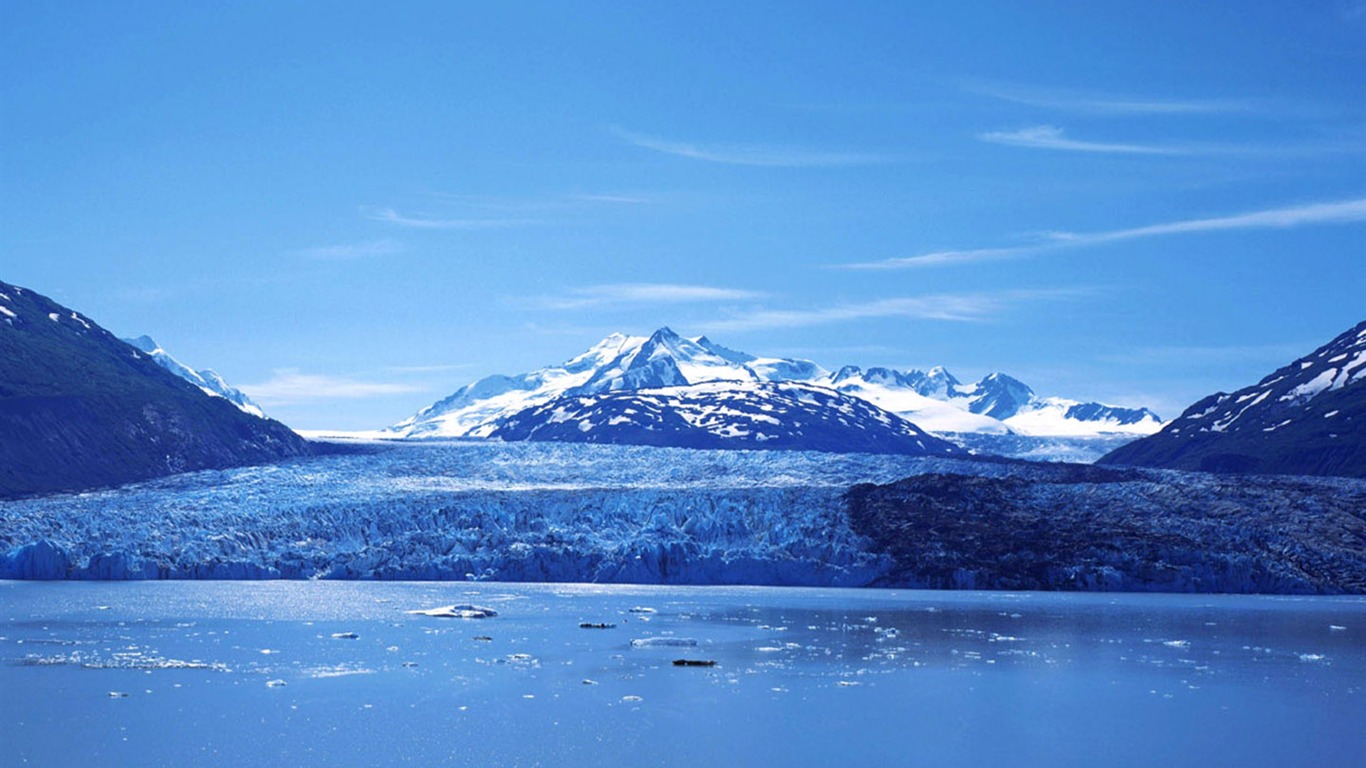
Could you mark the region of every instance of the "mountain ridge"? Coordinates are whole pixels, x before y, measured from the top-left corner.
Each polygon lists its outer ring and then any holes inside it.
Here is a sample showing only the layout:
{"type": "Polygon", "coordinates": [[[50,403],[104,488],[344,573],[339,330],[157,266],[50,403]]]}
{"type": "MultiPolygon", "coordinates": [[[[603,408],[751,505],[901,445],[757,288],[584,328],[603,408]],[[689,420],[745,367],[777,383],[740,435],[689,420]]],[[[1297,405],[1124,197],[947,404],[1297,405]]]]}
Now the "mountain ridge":
{"type": "Polygon", "coordinates": [[[666,326],[645,337],[614,333],[566,362],[511,376],[497,374],[472,382],[385,431],[400,437],[489,437],[497,428],[498,421],[560,397],[692,385],[721,380],[752,386],[768,382],[795,382],[824,387],[864,400],[936,434],[963,433],[1084,437],[1150,434],[1162,426],[1159,417],[1149,409],[1124,407],[1052,397],[1040,398],[1027,386],[1006,374],[994,373],[966,386],[943,367],[899,371],[884,367],[845,366],[832,372],[809,360],[762,357],[720,345],[706,336],[685,338],[666,326]]]}
{"type": "Polygon", "coordinates": [[[1099,463],[1217,472],[1366,476],[1366,321],[1362,321],[1322,346],[1263,377],[1260,381],[1231,393],[1217,392],[1196,402],[1156,434],[1120,447],[1101,458],[1099,463]]]}
{"type": "Polygon", "coordinates": [[[313,453],[308,443],[279,422],[248,415],[223,398],[208,395],[81,314],[28,289],[0,281],[0,499],[109,486],[198,469],[214,469],[260,463],[313,453]]]}
{"type": "Polygon", "coordinates": [[[262,418],[266,418],[263,409],[241,390],[229,384],[222,376],[212,369],[195,370],[177,359],[146,334],[135,338],[125,338],[121,340],[146,354],[168,371],[195,385],[207,394],[227,399],[245,413],[262,418]]]}

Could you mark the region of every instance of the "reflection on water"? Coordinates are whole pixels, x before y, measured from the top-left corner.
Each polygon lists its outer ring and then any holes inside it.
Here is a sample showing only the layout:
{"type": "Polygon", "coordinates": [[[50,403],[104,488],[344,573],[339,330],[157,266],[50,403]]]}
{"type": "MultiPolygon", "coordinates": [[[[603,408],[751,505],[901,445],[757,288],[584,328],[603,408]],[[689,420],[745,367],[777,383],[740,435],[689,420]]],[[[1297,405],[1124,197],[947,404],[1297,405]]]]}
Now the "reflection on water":
{"type": "Polygon", "coordinates": [[[137,764],[464,765],[840,765],[874,761],[895,765],[1065,765],[1352,764],[1366,749],[1366,602],[1358,598],[1310,598],[901,592],[792,589],[324,582],[0,583],[0,764],[137,764]],[[488,618],[445,618],[408,612],[453,605],[492,608],[488,618]]]}

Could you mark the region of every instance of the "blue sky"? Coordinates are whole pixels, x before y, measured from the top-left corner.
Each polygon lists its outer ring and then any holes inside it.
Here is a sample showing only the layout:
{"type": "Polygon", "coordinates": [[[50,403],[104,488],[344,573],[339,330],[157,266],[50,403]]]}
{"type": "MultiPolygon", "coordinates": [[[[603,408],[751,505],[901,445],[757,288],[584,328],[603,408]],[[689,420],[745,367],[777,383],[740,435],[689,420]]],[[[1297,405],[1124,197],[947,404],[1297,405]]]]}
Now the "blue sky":
{"type": "Polygon", "coordinates": [[[1092,3],[50,3],[0,2],[0,275],[78,309],[120,335],[150,334],[187,364],[215,368],[295,428],[371,428],[394,422],[480,375],[521,372],[570,357],[613,330],[642,334],[664,325],[755,353],[806,357],[826,365],[946,366],[964,379],[1003,369],[1045,393],[1155,408],[1167,418],[1207,392],[1245,385],[1366,317],[1366,2],[1092,3]]]}

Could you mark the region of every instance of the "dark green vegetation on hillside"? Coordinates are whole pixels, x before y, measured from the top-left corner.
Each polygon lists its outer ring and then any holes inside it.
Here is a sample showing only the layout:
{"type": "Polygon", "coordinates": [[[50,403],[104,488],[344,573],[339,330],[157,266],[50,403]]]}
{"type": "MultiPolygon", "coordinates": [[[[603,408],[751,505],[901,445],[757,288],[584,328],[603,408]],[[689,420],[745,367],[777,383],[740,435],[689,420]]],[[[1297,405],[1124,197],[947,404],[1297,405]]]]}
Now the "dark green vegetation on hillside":
{"type": "Polygon", "coordinates": [[[0,281],[0,412],[0,499],[114,485],[191,470],[230,467],[309,454],[309,444],[282,424],[243,413],[225,399],[210,396],[166,370],[89,319],[34,292],[0,281]]]}

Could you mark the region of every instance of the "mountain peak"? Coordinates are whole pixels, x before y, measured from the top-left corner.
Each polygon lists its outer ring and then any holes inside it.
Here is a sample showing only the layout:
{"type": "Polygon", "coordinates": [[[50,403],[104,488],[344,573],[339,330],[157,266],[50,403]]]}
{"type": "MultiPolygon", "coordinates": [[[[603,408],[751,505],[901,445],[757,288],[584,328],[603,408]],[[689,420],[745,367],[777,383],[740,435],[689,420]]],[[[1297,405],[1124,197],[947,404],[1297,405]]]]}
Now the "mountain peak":
{"type": "Polygon", "coordinates": [[[147,335],[142,335],[138,337],[121,339],[126,343],[146,354],[156,363],[171,373],[198,387],[208,395],[226,398],[244,412],[257,417],[266,418],[263,410],[244,393],[229,384],[222,376],[212,369],[196,370],[179,361],[147,335]]]}
{"type": "Polygon", "coordinates": [[[125,342],[135,347],[141,351],[150,354],[161,347],[148,335],[142,335],[133,339],[124,339],[125,342]]]}
{"type": "Polygon", "coordinates": [[[1014,378],[1002,373],[995,372],[986,376],[975,385],[969,407],[972,412],[981,414],[1002,420],[1009,418],[1017,414],[1035,399],[1035,394],[1031,388],[1014,378]]]}
{"type": "Polygon", "coordinates": [[[860,367],[855,365],[845,365],[838,370],[831,380],[832,384],[836,384],[849,379],[859,377],[863,374],[860,367]]]}

